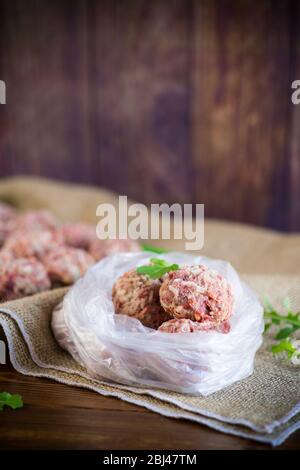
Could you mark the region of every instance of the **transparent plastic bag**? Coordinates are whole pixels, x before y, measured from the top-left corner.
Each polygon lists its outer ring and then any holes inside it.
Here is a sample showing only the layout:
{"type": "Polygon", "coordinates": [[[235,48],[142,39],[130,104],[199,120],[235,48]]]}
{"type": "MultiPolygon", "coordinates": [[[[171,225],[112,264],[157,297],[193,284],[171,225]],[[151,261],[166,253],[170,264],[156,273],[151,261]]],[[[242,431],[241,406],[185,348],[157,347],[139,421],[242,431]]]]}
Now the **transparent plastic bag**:
{"type": "Polygon", "coordinates": [[[52,326],[54,333],[60,344],[71,353],[75,360],[85,367],[92,377],[102,380],[140,387],[157,387],[194,395],[208,395],[252,374],[255,354],[262,342],[263,323],[263,309],[254,293],[242,281],[228,262],[179,253],[167,253],[158,257],[179,265],[204,264],[222,274],[232,286],[235,301],[233,314],[230,320],[231,330],[226,335],[216,331],[185,333],[165,333],[144,327],[138,319],[115,313],[111,297],[112,287],[116,279],[125,272],[139,265],[147,264],[152,255],[143,252],[115,254],[104,259],[89,270],[84,277],[75,284],[64,298],[62,309],[58,310],[53,317],[52,326]]]}

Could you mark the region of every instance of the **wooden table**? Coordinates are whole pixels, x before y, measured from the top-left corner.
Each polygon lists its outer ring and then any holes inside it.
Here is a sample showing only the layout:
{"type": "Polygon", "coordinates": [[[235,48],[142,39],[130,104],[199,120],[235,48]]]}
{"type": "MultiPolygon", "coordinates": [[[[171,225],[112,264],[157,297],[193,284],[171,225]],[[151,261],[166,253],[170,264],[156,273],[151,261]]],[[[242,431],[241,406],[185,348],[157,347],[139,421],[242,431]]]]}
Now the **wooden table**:
{"type": "MultiPolygon", "coordinates": [[[[25,405],[23,409],[13,411],[7,408],[0,414],[0,449],[142,449],[147,450],[156,449],[160,450],[165,449],[270,449],[271,447],[211,430],[204,426],[183,420],[167,418],[138,406],[127,403],[115,398],[104,397],[93,392],[56,383],[49,380],[30,377],[19,374],[9,365],[0,366],[0,390],[22,394],[25,405]]],[[[277,449],[300,449],[300,430],[277,449]]]]}

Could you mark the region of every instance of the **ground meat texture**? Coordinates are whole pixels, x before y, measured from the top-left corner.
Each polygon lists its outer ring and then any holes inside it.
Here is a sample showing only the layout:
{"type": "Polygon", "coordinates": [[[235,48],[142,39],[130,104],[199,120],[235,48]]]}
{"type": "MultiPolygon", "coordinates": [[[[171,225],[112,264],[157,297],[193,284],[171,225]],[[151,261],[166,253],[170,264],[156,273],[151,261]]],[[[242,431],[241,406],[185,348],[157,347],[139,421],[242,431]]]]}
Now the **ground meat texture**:
{"type": "MultiPolygon", "coordinates": [[[[7,268],[7,265],[13,261],[15,259],[11,252],[7,250],[2,249],[1,251],[0,249],[0,277],[1,277],[7,268]]],[[[1,283],[1,279],[0,281],[1,283]]]]}
{"type": "Polygon", "coordinates": [[[20,259],[15,259],[7,264],[0,277],[0,297],[1,301],[12,300],[44,291],[50,289],[51,283],[46,271],[43,265],[39,261],[34,258],[18,258],[20,259]]]}
{"type": "Polygon", "coordinates": [[[158,329],[159,331],[169,333],[189,333],[203,331],[208,331],[213,329],[221,333],[228,333],[230,330],[230,326],[228,322],[224,322],[212,328],[212,324],[207,322],[196,322],[189,319],[181,318],[183,319],[174,319],[173,319],[163,323],[158,329]]]}
{"type": "Polygon", "coordinates": [[[1,203],[0,201],[0,221],[9,221],[13,220],[16,216],[17,214],[15,209],[11,206],[5,203],[1,203]]]}
{"type": "Polygon", "coordinates": [[[230,286],[224,277],[217,272],[203,265],[197,266],[185,266],[176,271],[171,272],[166,275],[160,289],[160,301],[165,310],[171,315],[177,319],[187,318],[193,321],[201,322],[203,329],[209,329],[214,328],[229,320],[233,310],[233,294],[230,286]]]}
{"type": "Polygon", "coordinates": [[[164,322],[172,318],[163,309],[160,304],[159,295],[159,290],[162,283],[158,280],[153,280],[145,275],[138,274],[134,268],[118,278],[113,287],[112,297],[116,313],[130,316],[136,318],[142,322],[145,326],[156,329],[164,322]]]}
{"type": "Polygon", "coordinates": [[[91,244],[95,240],[97,240],[96,235],[96,228],[92,225],[81,223],[68,223],[70,224],[65,224],[59,229],[64,239],[65,244],[72,247],[81,249],[88,250],[91,244]]]}
{"type": "Polygon", "coordinates": [[[12,207],[7,204],[3,203],[0,203],[0,246],[2,245],[7,237],[10,233],[12,229],[15,220],[17,216],[16,212],[12,207]]]}
{"type": "Polygon", "coordinates": [[[163,323],[158,329],[158,330],[162,332],[173,333],[189,333],[197,331],[202,331],[200,330],[202,329],[198,327],[202,324],[201,323],[192,321],[193,320],[185,319],[174,319],[173,317],[173,319],[163,323]]]}
{"type": "Polygon", "coordinates": [[[16,258],[29,257],[33,256],[41,259],[50,251],[63,244],[63,238],[60,233],[53,231],[31,229],[33,230],[19,230],[11,234],[7,239],[4,245],[4,249],[10,251],[16,258]]]}
{"type": "Polygon", "coordinates": [[[135,241],[127,239],[125,240],[104,240],[96,239],[90,244],[89,252],[94,259],[98,261],[107,256],[114,253],[123,252],[133,252],[140,251],[140,245],[135,241]]]}
{"type": "Polygon", "coordinates": [[[93,258],[83,250],[77,249],[75,248],[62,246],[54,249],[45,256],[43,260],[44,265],[52,282],[67,285],[73,284],[75,282],[94,264],[93,258]]]}
{"type": "Polygon", "coordinates": [[[19,230],[53,230],[57,229],[60,225],[59,221],[56,218],[52,213],[46,210],[38,210],[34,211],[28,211],[21,214],[17,217],[13,229],[14,231],[19,230]]]}
{"type": "Polygon", "coordinates": [[[3,245],[6,239],[9,235],[11,231],[10,228],[10,224],[7,222],[1,221],[0,219],[0,247],[3,245]]]}

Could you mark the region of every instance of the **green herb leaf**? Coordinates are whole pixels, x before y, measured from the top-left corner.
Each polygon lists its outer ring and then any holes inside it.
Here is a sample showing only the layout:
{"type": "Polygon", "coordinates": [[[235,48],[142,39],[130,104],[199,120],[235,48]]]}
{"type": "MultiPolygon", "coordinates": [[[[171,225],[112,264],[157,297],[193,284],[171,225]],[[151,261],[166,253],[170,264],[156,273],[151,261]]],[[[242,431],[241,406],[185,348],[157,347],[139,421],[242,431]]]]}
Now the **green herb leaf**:
{"type": "Polygon", "coordinates": [[[151,261],[151,265],[149,265],[141,266],[137,268],[137,272],[140,274],[145,274],[149,276],[150,278],[154,279],[158,279],[168,272],[173,271],[179,269],[179,265],[177,264],[171,264],[161,259],[157,258],[151,258],[150,263],[151,261]]]}
{"type": "Polygon", "coordinates": [[[295,321],[296,319],[296,322],[299,318],[299,312],[295,314],[294,314],[290,312],[289,312],[287,316],[287,319],[290,320],[295,321]]]}
{"type": "Polygon", "coordinates": [[[143,251],[155,253],[160,254],[166,253],[168,250],[162,248],[156,247],[154,247],[150,245],[146,244],[142,244],[143,251]]]}
{"type": "Polygon", "coordinates": [[[154,265],[162,267],[165,267],[169,265],[170,264],[165,261],[165,260],[158,258],[152,258],[151,257],[150,262],[154,265]]]}
{"type": "Polygon", "coordinates": [[[293,333],[294,329],[294,327],[292,326],[288,326],[278,331],[277,336],[276,334],[275,339],[280,340],[284,339],[288,337],[293,333]]]}
{"type": "Polygon", "coordinates": [[[298,315],[296,314],[281,315],[277,312],[274,310],[265,310],[265,318],[271,320],[273,324],[280,324],[280,322],[283,322],[288,323],[294,326],[296,331],[296,329],[300,329],[300,320],[298,315]]]}
{"type": "Polygon", "coordinates": [[[283,352],[285,352],[290,353],[287,355],[292,355],[296,350],[292,344],[288,341],[285,339],[279,343],[271,347],[271,351],[275,354],[283,352]]]}
{"type": "Polygon", "coordinates": [[[271,327],[272,323],[265,323],[264,329],[264,333],[266,333],[269,329],[271,327]]]}
{"type": "Polygon", "coordinates": [[[5,405],[13,409],[15,409],[23,407],[23,401],[21,396],[17,394],[11,394],[7,392],[1,392],[0,395],[0,411],[2,411],[5,405]]]}
{"type": "Polygon", "coordinates": [[[267,331],[270,327],[270,325],[281,325],[281,328],[277,332],[275,339],[280,343],[275,344],[271,347],[271,351],[275,354],[280,353],[285,353],[290,360],[293,355],[297,350],[290,341],[289,339],[294,332],[300,329],[300,312],[294,313],[291,310],[291,305],[289,300],[290,299],[286,298],[283,300],[283,304],[287,313],[283,315],[276,311],[275,309],[271,304],[267,298],[264,302],[265,306],[264,317],[266,322],[265,331],[267,331]]]}

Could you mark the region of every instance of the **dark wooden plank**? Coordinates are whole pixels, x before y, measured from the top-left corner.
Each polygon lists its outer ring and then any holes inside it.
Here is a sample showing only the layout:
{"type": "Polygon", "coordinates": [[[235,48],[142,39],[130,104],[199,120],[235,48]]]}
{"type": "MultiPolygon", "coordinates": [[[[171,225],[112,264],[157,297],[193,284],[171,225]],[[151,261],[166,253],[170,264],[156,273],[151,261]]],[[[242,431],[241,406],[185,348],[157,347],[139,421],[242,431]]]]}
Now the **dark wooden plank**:
{"type": "MultiPolygon", "coordinates": [[[[137,406],[112,398],[100,396],[92,392],[75,388],[36,378],[22,376],[14,371],[8,366],[0,366],[0,389],[22,394],[24,398],[25,408],[16,411],[6,410],[1,414],[0,427],[1,440],[0,449],[167,449],[271,449],[268,446],[220,433],[200,425],[182,420],[166,418],[137,406]]],[[[299,447],[300,431],[294,435],[280,448],[291,449],[299,447]]]]}
{"type": "Polygon", "coordinates": [[[194,156],[197,178],[197,201],[206,203],[206,215],[285,228],[287,223],[286,216],[289,201],[286,186],[288,171],[286,153],[290,91],[290,2],[264,0],[257,2],[246,0],[240,2],[229,0],[218,1],[205,0],[195,3],[195,64],[193,125],[194,145],[194,156]]]}
{"type": "Polygon", "coordinates": [[[189,123],[189,49],[191,41],[189,26],[189,3],[183,0],[177,0],[173,2],[135,0],[126,2],[114,1],[94,2],[91,25],[94,66],[92,73],[93,80],[94,104],[92,118],[95,126],[94,133],[95,182],[102,184],[142,202],[188,202],[192,199],[190,172],[189,123]]]}
{"type": "Polygon", "coordinates": [[[0,5],[0,78],[7,82],[7,105],[0,107],[0,176],[19,173],[43,175],[63,179],[101,184],[143,202],[205,202],[206,215],[262,224],[280,228],[299,229],[299,109],[290,109],[290,81],[298,75],[299,16],[295,14],[298,1],[263,0],[259,2],[230,0],[208,1],[175,0],[171,2],[138,0],[73,1],[45,0],[41,1],[1,0],[0,5]]]}
{"type": "MultiPolygon", "coordinates": [[[[288,186],[290,193],[289,229],[295,231],[300,231],[300,105],[295,105],[290,102],[290,113],[291,117],[290,124],[290,130],[289,149],[290,153],[289,182],[288,186]]],[[[292,37],[293,39],[291,45],[292,53],[291,82],[295,80],[300,80],[300,5],[298,1],[294,0],[292,6],[292,37]]]]}
{"type": "Polygon", "coordinates": [[[41,1],[3,0],[0,5],[1,28],[0,33],[0,75],[7,85],[7,104],[1,107],[1,120],[0,147],[1,155],[0,176],[18,173],[45,175],[62,179],[81,181],[88,181],[90,170],[85,135],[88,131],[86,127],[87,118],[85,114],[86,60],[85,53],[86,31],[85,2],[77,0],[72,2],[55,0],[45,0],[41,1]]]}

